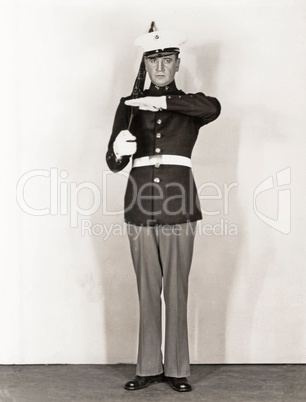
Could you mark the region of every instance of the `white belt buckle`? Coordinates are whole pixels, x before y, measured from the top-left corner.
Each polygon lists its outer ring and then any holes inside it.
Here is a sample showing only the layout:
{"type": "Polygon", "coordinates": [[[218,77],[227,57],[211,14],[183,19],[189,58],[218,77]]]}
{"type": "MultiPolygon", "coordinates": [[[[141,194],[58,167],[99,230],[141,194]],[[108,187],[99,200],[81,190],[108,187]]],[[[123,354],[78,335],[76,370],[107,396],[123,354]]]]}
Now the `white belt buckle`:
{"type": "Polygon", "coordinates": [[[133,161],[133,167],[149,166],[153,166],[154,164],[157,168],[158,167],[162,164],[169,165],[173,164],[174,165],[179,165],[186,166],[191,168],[191,162],[190,158],[182,156],[174,155],[162,154],[164,155],[153,155],[137,158],[133,161]]]}
{"type": "Polygon", "coordinates": [[[150,158],[149,159],[150,165],[158,165],[162,164],[163,156],[164,155],[153,155],[148,157],[150,158]]]}

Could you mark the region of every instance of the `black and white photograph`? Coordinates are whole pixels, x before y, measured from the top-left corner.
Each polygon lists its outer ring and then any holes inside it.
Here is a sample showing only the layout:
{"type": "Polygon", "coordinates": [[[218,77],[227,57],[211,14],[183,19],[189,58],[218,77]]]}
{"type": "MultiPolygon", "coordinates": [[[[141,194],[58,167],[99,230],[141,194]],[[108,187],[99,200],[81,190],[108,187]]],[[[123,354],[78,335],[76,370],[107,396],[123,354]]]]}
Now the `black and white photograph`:
{"type": "Polygon", "coordinates": [[[297,402],[306,400],[306,239],[306,2],[302,0],[71,0],[2,0],[0,4],[1,60],[1,179],[0,360],[0,402],[178,401],[233,402],[297,402]]]}

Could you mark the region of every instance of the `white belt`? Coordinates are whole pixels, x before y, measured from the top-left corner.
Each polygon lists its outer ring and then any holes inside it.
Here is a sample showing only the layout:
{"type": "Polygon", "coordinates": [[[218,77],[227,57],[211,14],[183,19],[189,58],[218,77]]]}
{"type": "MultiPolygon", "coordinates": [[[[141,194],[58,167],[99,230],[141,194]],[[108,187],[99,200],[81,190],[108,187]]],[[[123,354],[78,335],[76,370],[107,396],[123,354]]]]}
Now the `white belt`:
{"type": "Polygon", "coordinates": [[[179,165],[186,166],[191,168],[192,167],[191,160],[190,158],[182,156],[176,155],[170,155],[165,154],[161,155],[155,155],[136,158],[133,161],[133,168],[135,167],[139,167],[164,164],[165,165],[179,165]]]}

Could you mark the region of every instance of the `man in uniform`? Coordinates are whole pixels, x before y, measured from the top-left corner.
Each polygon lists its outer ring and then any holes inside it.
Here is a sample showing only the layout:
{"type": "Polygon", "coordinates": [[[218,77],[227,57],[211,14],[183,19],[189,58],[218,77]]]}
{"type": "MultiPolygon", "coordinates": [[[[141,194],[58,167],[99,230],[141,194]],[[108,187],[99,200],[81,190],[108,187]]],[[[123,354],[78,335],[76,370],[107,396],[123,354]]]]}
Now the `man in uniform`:
{"type": "Polygon", "coordinates": [[[181,392],[191,391],[191,386],[187,378],[190,374],[187,325],[187,311],[188,279],[192,258],[196,221],[202,219],[201,210],[191,168],[191,155],[200,128],[216,119],[219,115],[221,108],[217,99],[200,93],[187,94],[177,88],[174,78],[180,66],[180,47],[186,40],[185,34],[169,31],[156,31],[141,36],[135,43],[143,48],[146,71],[149,75],[151,82],[149,89],[145,90],[142,97],[135,99],[131,97],[122,98],[117,110],[106,157],[109,168],[114,172],[119,172],[128,164],[132,155],[132,165],[125,195],[125,218],[133,263],[136,275],[140,308],[140,320],[136,377],[124,385],[126,390],[135,390],[144,388],[153,383],[167,381],[174,390],[181,392]],[[161,322],[161,295],[163,287],[166,310],[166,320],[164,362],[161,348],[162,337],[161,322]],[[137,111],[129,128],[130,107],[135,107],[137,111]]]}

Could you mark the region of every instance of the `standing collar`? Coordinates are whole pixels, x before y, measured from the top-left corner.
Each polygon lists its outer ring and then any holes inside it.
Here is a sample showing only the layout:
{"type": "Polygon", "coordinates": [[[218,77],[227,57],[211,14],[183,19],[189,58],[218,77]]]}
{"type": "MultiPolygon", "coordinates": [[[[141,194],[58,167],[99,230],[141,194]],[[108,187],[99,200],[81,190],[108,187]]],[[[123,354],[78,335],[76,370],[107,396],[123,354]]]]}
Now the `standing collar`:
{"type": "Polygon", "coordinates": [[[172,82],[165,86],[158,86],[154,85],[151,81],[151,84],[148,90],[149,94],[158,96],[159,95],[165,95],[169,93],[170,94],[175,92],[179,90],[177,88],[174,80],[172,82]]]}

